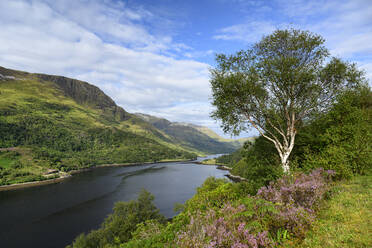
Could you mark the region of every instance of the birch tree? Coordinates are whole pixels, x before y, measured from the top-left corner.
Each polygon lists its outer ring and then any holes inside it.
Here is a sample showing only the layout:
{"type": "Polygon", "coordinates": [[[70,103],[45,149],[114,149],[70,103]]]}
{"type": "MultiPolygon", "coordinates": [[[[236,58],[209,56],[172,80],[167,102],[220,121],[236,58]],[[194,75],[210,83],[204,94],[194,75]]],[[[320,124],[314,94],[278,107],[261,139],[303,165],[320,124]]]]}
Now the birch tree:
{"type": "Polygon", "coordinates": [[[362,74],[357,70],[355,64],[346,63],[337,58],[330,58],[327,48],[323,45],[325,41],[321,36],[305,31],[292,29],[288,30],[278,30],[270,35],[266,36],[246,50],[242,50],[232,55],[218,54],[216,58],[217,66],[211,69],[212,104],[216,107],[211,116],[221,121],[221,125],[225,132],[237,134],[252,127],[258,130],[261,135],[273,143],[279,155],[284,172],[288,173],[290,169],[289,164],[289,157],[295,144],[295,137],[304,121],[308,120],[314,113],[327,110],[335,100],[337,93],[345,87],[350,87],[358,83],[362,74]]]}

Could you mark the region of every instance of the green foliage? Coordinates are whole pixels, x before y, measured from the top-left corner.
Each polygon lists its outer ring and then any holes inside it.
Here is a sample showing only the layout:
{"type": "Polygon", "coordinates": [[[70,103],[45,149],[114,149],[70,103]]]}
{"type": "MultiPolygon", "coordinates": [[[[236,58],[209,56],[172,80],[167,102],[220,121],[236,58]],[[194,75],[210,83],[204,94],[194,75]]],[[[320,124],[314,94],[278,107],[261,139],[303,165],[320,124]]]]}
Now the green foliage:
{"type": "Polygon", "coordinates": [[[219,156],[221,157],[216,158],[216,161],[218,164],[222,164],[231,167],[242,159],[242,156],[243,148],[241,148],[237,150],[230,154],[219,156]]]}
{"type": "Polygon", "coordinates": [[[297,161],[299,166],[306,170],[320,167],[334,170],[338,178],[349,178],[354,174],[365,174],[372,166],[372,93],[370,89],[364,86],[356,90],[346,92],[338,97],[338,101],[329,112],[319,117],[309,125],[305,126],[303,130],[298,136],[298,146],[294,151],[294,157],[297,161]]]}
{"type": "Polygon", "coordinates": [[[232,174],[238,175],[247,179],[252,188],[251,194],[255,194],[260,187],[267,185],[271,181],[275,180],[282,175],[282,171],[279,165],[280,163],[277,153],[272,143],[268,141],[262,136],[256,139],[255,143],[251,144],[247,143],[241,153],[243,158],[239,162],[233,165],[232,174]]]}
{"type": "MultiPolygon", "coordinates": [[[[346,91],[337,97],[337,103],[328,111],[321,115],[316,116],[304,124],[297,136],[297,143],[291,156],[291,168],[294,170],[301,170],[308,171],[318,168],[330,169],[336,171],[336,178],[349,178],[355,174],[364,174],[372,168],[372,95],[371,91],[367,86],[362,86],[354,90],[346,91]]],[[[240,161],[233,166],[232,173],[247,178],[256,190],[260,187],[277,178],[281,175],[279,167],[280,161],[272,144],[262,137],[258,137],[254,144],[245,146],[241,153],[243,157],[240,161]]]]}
{"type": "Polygon", "coordinates": [[[323,45],[325,41],[321,36],[305,31],[291,29],[289,30],[277,30],[263,38],[249,49],[240,51],[232,55],[220,54],[216,56],[217,66],[211,70],[212,104],[217,108],[211,115],[216,119],[221,121],[224,131],[236,134],[246,130],[250,127],[256,128],[260,134],[273,143],[281,159],[281,163],[284,171],[289,172],[288,157],[293,148],[297,132],[301,129],[303,121],[311,118],[314,114],[329,108],[335,102],[335,96],[345,89],[349,89],[364,82],[363,73],[357,70],[356,65],[344,62],[337,58],[330,59],[328,63],[324,63],[329,56],[329,52],[323,45]]]}
{"type": "MultiPolygon", "coordinates": [[[[161,227],[165,222],[165,217],[159,214],[159,211],[153,203],[154,197],[149,192],[142,190],[138,197],[138,199],[127,202],[120,202],[116,203],[113,210],[113,214],[109,215],[105,220],[100,229],[93,231],[86,235],[84,234],[79,235],[73,243],[71,247],[78,248],[89,248],[106,247],[111,246],[129,241],[132,237],[132,233],[137,229],[137,224],[142,224],[138,226],[141,230],[146,230],[147,232],[149,226],[154,227],[161,227]]],[[[139,231],[134,234],[138,239],[139,231]]]]}
{"type": "MultiPolygon", "coordinates": [[[[132,233],[133,236],[131,240],[126,243],[120,244],[119,248],[163,248],[168,246],[166,245],[170,239],[167,237],[169,234],[167,230],[167,226],[162,224],[157,221],[153,220],[149,220],[139,224],[138,223],[136,231],[132,233]]],[[[175,236],[171,234],[172,238],[175,236]]]]}
{"type": "Polygon", "coordinates": [[[218,179],[211,177],[206,179],[202,186],[197,189],[197,194],[191,199],[187,201],[185,205],[188,212],[192,212],[201,211],[214,208],[214,209],[218,209],[222,207],[226,202],[234,201],[240,198],[245,191],[236,184],[231,183],[227,183],[227,179],[218,179]]]}
{"type": "Polygon", "coordinates": [[[21,183],[31,181],[39,180],[39,181],[47,179],[41,175],[33,172],[29,170],[29,161],[24,159],[19,152],[15,151],[0,151],[0,185],[5,185],[17,183],[21,183]]]}
{"type": "Polygon", "coordinates": [[[19,153],[12,151],[0,151],[0,167],[1,169],[14,168],[20,167],[19,159],[20,155],[19,153]]]}

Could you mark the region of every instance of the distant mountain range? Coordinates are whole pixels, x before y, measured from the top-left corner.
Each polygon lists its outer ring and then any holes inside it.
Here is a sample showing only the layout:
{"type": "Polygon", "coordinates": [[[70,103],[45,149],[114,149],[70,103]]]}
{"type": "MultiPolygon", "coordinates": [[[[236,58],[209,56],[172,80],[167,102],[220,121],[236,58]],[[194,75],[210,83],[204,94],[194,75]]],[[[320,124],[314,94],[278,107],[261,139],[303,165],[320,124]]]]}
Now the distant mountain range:
{"type": "Polygon", "coordinates": [[[39,180],[46,176],[41,176],[52,168],[58,171],[66,171],[94,166],[102,164],[121,163],[151,162],[172,159],[189,159],[202,154],[229,153],[239,148],[245,140],[232,140],[222,138],[208,128],[186,123],[173,123],[165,119],[144,114],[132,114],[117,106],[115,102],[97,87],[85,82],[61,76],[28,73],[0,67],[0,149],[0,185],[26,181],[39,180]]]}
{"type": "Polygon", "coordinates": [[[223,138],[210,129],[206,127],[188,123],[180,122],[171,122],[166,119],[145,114],[139,113],[135,113],[135,115],[141,118],[166,134],[172,138],[173,142],[181,146],[193,151],[201,151],[205,153],[229,153],[241,147],[244,142],[252,138],[244,138],[236,140],[232,139],[227,139],[223,138]]]}

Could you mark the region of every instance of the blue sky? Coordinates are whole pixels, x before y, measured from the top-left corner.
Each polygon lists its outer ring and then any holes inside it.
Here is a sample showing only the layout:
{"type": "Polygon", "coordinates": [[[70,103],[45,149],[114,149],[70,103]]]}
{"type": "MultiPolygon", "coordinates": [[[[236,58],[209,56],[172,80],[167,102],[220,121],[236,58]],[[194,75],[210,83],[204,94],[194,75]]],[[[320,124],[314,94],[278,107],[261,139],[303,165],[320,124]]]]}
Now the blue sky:
{"type": "MultiPolygon", "coordinates": [[[[159,0],[125,1],[113,0],[0,0],[0,66],[33,72],[63,75],[87,81],[98,86],[128,112],[140,112],[164,117],[172,121],[179,121],[208,126],[221,135],[218,123],[208,117],[212,109],[210,102],[209,69],[214,66],[214,53],[231,53],[245,48],[276,29],[287,28],[298,28],[311,31],[323,36],[332,55],[357,63],[360,68],[366,71],[367,78],[372,79],[372,0],[320,0],[316,1],[296,0],[201,0],[197,1],[159,0]]],[[[241,136],[255,135],[254,130],[241,136]]]]}

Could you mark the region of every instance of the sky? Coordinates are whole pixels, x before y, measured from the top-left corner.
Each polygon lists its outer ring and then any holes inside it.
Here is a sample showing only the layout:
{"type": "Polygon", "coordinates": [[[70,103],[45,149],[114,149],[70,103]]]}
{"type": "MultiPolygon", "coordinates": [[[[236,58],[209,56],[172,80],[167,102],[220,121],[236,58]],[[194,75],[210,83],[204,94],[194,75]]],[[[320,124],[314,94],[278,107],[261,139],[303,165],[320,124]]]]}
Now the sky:
{"type": "MultiPolygon", "coordinates": [[[[0,66],[25,71],[61,75],[86,81],[99,87],[120,106],[130,113],[140,112],[166,118],[171,121],[184,122],[207,126],[219,134],[230,138],[219,127],[219,123],[209,117],[212,110],[209,69],[215,67],[215,54],[222,53],[229,54],[248,47],[277,29],[296,28],[313,32],[323,36],[332,55],[350,62],[356,62],[359,68],[365,70],[367,78],[372,82],[372,0],[318,0],[314,1],[302,0],[165,0],[0,0],[0,66]]],[[[238,136],[245,137],[255,135],[256,131],[252,130],[238,136]]]]}

